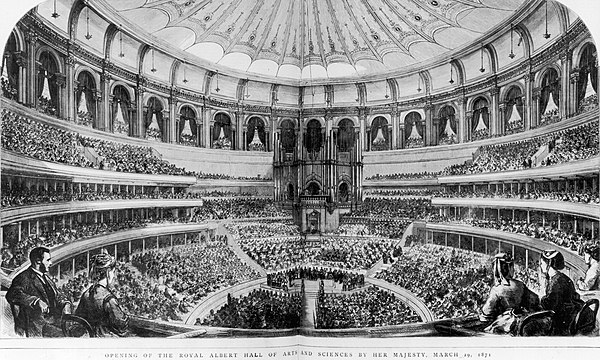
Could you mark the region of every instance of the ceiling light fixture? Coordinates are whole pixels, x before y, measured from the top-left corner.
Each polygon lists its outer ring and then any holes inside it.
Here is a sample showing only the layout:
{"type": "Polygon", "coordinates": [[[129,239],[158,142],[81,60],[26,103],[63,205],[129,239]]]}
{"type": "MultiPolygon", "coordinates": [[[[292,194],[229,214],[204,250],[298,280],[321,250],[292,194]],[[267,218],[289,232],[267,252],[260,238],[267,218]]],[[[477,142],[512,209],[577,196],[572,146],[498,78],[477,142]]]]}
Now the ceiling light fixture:
{"type": "Polygon", "coordinates": [[[389,85],[388,81],[390,80],[386,79],[386,90],[385,99],[388,99],[390,97],[389,94],[389,85]]]}
{"type": "Polygon", "coordinates": [[[86,40],[90,40],[92,37],[89,30],[89,19],[90,21],[89,14],[89,7],[86,7],[86,28],[87,32],[85,36],[86,40]]]}
{"type": "Polygon", "coordinates": [[[216,75],[216,86],[215,90],[217,93],[220,92],[221,89],[219,87],[219,73],[217,70],[216,75]]]}
{"type": "Polygon", "coordinates": [[[484,61],[484,47],[482,43],[481,52],[481,66],[479,70],[482,74],[483,73],[485,72],[484,61]]]}
{"type": "Polygon", "coordinates": [[[454,83],[453,74],[453,68],[451,62],[450,64],[450,71],[451,69],[450,74],[451,75],[450,78],[449,83],[452,84],[454,83]]]}
{"type": "Polygon", "coordinates": [[[183,82],[184,84],[188,83],[188,80],[186,76],[186,66],[184,62],[183,64],[183,82]]]}
{"type": "Polygon", "coordinates": [[[421,77],[422,76],[418,75],[418,83],[417,92],[421,93],[420,92],[422,91],[421,84],[421,77]]]}
{"type": "Polygon", "coordinates": [[[512,23],[511,26],[510,32],[511,44],[511,51],[509,55],[509,58],[513,59],[516,55],[514,53],[513,48],[514,50],[513,43],[513,37],[514,27],[512,23]]]}
{"type": "Polygon", "coordinates": [[[551,35],[551,34],[548,33],[548,11],[547,0],[545,2],[545,32],[543,35],[543,36],[545,39],[549,39],[551,35]]]}
{"type": "Polygon", "coordinates": [[[54,0],[53,9],[53,13],[50,15],[55,19],[57,18],[61,15],[57,13],[56,0],[54,0]]]}
{"type": "Polygon", "coordinates": [[[245,92],[244,96],[245,98],[249,98],[250,97],[249,90],[249,79],[246,79],[245,92]]]}
{"type": "Polygon", "coordinates": [[[153,48],[151,49],[152,55],[151,53],[152,59],[151,57],[152,65],[151,72],[154,73],[158,70],[155,67],[155,52],[153,48]]]}
{"type": "Polygon", "coordinates": [[[119,27],[119,37],[120,51],[118,56],[122,58],[126,55],[123,52],[123,44],[122,31],[119,27]]]}

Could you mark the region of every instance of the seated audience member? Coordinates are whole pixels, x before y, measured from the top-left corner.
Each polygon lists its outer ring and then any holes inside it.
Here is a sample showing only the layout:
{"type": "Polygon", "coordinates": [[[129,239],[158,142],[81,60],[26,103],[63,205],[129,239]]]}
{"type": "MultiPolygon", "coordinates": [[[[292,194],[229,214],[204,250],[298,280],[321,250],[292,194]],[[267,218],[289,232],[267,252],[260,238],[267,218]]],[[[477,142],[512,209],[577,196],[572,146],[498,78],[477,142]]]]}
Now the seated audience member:
{"type": "Polygon", "coordinates": [[[94,330],[97,336],[124,336],[127,331],[129,319],[128,316],[122,309],[117,298],[110,288],[116,277],[116,262],[114,258],[103,249],[100,254],[94,256],[91,269],[90,276],[93,283],[91,287],[84,292],[81,297],[75,315],[79,316],[87,320],[94,330]]]}
{"type": "Polygon", "coordinates": [[[61,315],[70,313],[72,305],[63,294],[59,292],[54,282],[47,274],[51,264],[50,249],[43,247],[37,247],[32,249],[29,255],[31,266],[15,277],[6,295],[7,302],[14,307],[18,307],[18,314],[15,319],[15,330],[20,336],[35,337],[62,337],[62,332],[60,325],[61,315]]]}
{"type": "Polygon", "coordinates": [[[577,283],[578,288],[583,291],[600,290],[600,248],[596,245],[591,245],[585,246],[584,251],[584,258],[587,265],[589,266],[586,274],[585,278],[580,278],[577,283]]]}
{"type": "Polygon", "coordinates": [[[500,253],[495,256],[493,272],[495,285],[491,289],[487,300],[481,311],[480,321],[491,321],[496,320],[485,330],[495,333],[502,333],[514,327],[505,325],[512,324],[518,315],[528,312],[537,310],[539,307],[539,297],[534,293],[521,281],[513,278],[514,270],[514,263],[510,255],[504,253],[500,253]]]}
{"type": "Polygon", "coordinates": [[[541,299],[541,304],[544,309],[554,311],[554,331],[556,335],[570,335],[570,326],[576,315],[580,311],[584,304],[576,290],[573,281],[566,275],[559,270],[565,269],[565,264],[563,254],[556,250],[547,250],[542,253],[540,265],[541,271],[546,279],[545,295],[541,299]]]}

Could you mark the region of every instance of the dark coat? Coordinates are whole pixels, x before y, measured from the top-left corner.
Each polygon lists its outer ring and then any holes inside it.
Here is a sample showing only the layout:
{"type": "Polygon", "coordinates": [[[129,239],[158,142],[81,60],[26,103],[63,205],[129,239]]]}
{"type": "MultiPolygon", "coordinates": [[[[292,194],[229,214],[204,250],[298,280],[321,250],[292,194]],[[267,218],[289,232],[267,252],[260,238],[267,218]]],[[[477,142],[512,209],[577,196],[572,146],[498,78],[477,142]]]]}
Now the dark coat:
{"type": "Polygon", "coordinates": [[[555,332],[559,335],[569,335],[569,328],[577,313],[583,307],[584,303],[575,289],[573,281],[565,274],[559,272],[549,279],[546,288],[546,295],[542,297],[541,302],[542,307],[547,310],[551,310],[555,312],[554,321],[555,332]]]}
{"type": "Polygon", "coordinates": [[[47,325],[56,325],[59,323],[64,307],[70,303],[67,298],[63,294],[59,292],[53,281],[46,275],[46,287],[38,274],[30,267],[16,276],[13,281],[6,295],[6,299],[11,306],[18,306],[19,310],[17,317],[14,319],[15,323],[15,329],[18,334],[30,337],[41,337],[47,335],[46,329],[47,325]],[[49,313],[43,314],[36,303],[40,300],[44,301],[49,306],[49,313]]]}
{"type": "Polygon", "coordinates": [[[129,319],[127,314],[121,308],[115,295],[109,289],[97,283],[83,293],[76,311],[75,315],[80,316],[87,320],[94,329],[97,336],[109,336],[114,335],[121,336],[125,336],[128,328],[129,319]]]}

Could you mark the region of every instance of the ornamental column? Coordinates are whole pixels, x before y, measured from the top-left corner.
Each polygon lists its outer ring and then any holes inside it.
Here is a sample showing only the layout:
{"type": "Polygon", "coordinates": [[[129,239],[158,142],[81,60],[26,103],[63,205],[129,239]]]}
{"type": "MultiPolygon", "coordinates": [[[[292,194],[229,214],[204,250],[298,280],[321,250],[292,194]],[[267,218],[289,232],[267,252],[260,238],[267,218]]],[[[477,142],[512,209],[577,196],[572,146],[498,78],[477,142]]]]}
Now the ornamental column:
{"type": "Polygon", "coordinates": [[[110,107],[111,104],[110,81],[113,77],[104,70],[100,75],[100,87],[101,91],[100,96],[101,100],[100,101],[101,106],[98,106],[99,110],[98,119],[98,123],[102,124],[100,129],[108,132],[114,132],[112,121],[110,107]]]}
{"type": "Polygon", "coordinates": [[[424,139],[424,146],[431,146],[435,145],[434,140],[433,134],[434,130],[433,111],[434,107],[432,103],[425,104],[425,130],[423,135],[425,135],[424,139]]]}
{"type": "Polygon", "coordinates": [[[144,106],[143,102],[145,90],[145,86],[138,84],[136,91],[136,106],[137,118],[135,123],[136,125],[132,132],[133,136],[144,139],[145,138],[144,115],[144,106]]]}
{"type": "Polygon", "coordinates": [[[540,110],[541,92],[541,88],[537,87],[533,89],[532,98],[533,98],[532,105],[532,109],[531,119],[530,117],[531,122],[528,127],[526,126],[525,130],[529,130],[530,129],[535,128],[538,126],[540,118],[540,110]]]}
{"type": "Polygon", "coordinates": [[[398,117],[399,113],[396,105],[393,105],[391,114],[392,136],[391,146],[390,149],[395,151],[398,147],[398,117]]]}
{"type": "Polygon", "coordinates": [[[579,80],[580,75],[579,68],[572,69],[569,77],[570,81],[570,93],[571,95],[568,100],[569,101],[569,105],[566,116],[569,117],[573,116],[577,114],[579,105],[578,102],[578,95],[577,88],[579,80]]]}
{"type": "Polygon", "coordinates": [[[37,75],[36,71],[37,69],[37,62],[35,56],[36,50],[36,46],[38,38],[37,34],[33,31],[29,31],[26,35],[27,59],[26,67],[25,88],[27,92],[25,97],[25,101],[26,105],[30,107],[35,108],[37,104],[37,90],[36,81],[37,75]]]}
{"type": "MultiPolygon", "coordinates": [[[[559,105],[560,117],[564,119],[568,117],[569,107],[569,101],[573,94],[571,93],[569,84],[570,82],[569,74],[570,72],[572,60],[572,51],[566,50],[560,55],[561,67],[562,71],[561,82],[560,107],[559,105]]],[[[576,92],[575,95],[576,98],[576,92]]]]}
{"type": "Polygon", "coordinates": [[[67,119],[69,121],[76,121],[76,109],[75,70],[75,59],[73,55],[69,54],[65,59],[65,74],[66,96],[60,97],[63,99],[62,103],[64,107],[61,113],[62,117],[67,119]]]}
{"type": "Polygon", "coordinates": [[[505,118],[506,108],[507,104],[503,102],[499,104],[498,111],[498,112],[497,135],[502,136],[503,134],[504,136],[506,124],[505,126],[506,119],[505,118]]]}
{"type": "Polygon", "coordinates": [[[467,98],[464,96],[460,96],[457,101],[459,112],[459,120],[457,123],[458,128],[457,130],[459,138],[459,142],[462,143],[466,142],[468,134],[467,131],[470,121],[470,117],[473,114],[468,114],[466,109],[467,103],[467,98]]]}
{"type": "Polygon", "coordinates": [[[534,97],[534,93],[533,84],[535,76],[533,72],[524,74],[525,90],[525,101],[523,121],[524,123],[524,130],[528,130],[531,129],[531,125],[534,121],[537,105],[536,106],[537,101],[534,97]]]}
{"type": "Polygon", "coordinates": [[[169,110],[169,116],[170,120],[169,123],[167,137],[166,135],[167,142],[173,143],[177,143],[178,138],[177,129],[178,129],[177,124],[178,120],[177,111],[177,107],[178,99],[176,95],[177,88],[172,87],[170,97],[168,98],[169,110]]]}
{"type": "Polygon", "coordinates": [[[495,86],[490,89],[490,94],[492,102],[491,107],[491,116],[489,129],[490,131],[490,136],[492,137],[496,136],[502,133],[498,130],[500,129],[499,123],[500,123],[499,117],[500,119],[500,114],[499,99],[500,87],[495,86]]]}

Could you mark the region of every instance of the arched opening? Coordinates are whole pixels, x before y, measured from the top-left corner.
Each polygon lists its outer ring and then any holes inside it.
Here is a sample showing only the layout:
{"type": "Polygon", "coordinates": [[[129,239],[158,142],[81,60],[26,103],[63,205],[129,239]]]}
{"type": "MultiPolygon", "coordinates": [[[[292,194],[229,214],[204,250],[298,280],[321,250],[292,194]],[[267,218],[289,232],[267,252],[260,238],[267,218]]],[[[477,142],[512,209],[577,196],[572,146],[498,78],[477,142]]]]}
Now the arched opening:
{"type": "Polygon", "coordinates": [[[348,202],[350,197],[350,189],[347,183],[346,182],[342,182],[339,186],[338,191],[338,198],[340,202],[345,203],[343,202],[348,202]]]}
{"type": "Polygon", "coordinates": [[[355,138],[354,127],[354,123],[349,119],[344,119],[340,121],[338,127],[339,127],[337,139],[337,146],[339,152],[347,152],[351,151],[354,146],[355,138]]]}
{"type": "Polygon", "coordinates": [[[471,140],[476,140],[483,139],[489,137],[490,133],[489,128],[489,119],[490,117],[487,98],[480,97],[473,102],[472,116],[471,121],[471,140]]]}
{"type": "Polygon", "coordinates": [[[424,146],[424,140],[423,136],[425,128],[424,128],[421,115],[417,112],[413,111],[406,115],[404,120],[405,128],[404,132],[405,140],[405,148],[416,148],[424,146]]]}
{"type": "Polygon", "coordinates": [[[216,149],[221,149],[230,150],[234,148],[232,143],[233,133],[231,126],[231,119],[227,114],[223,113],[218,113],[215,117],[211,138],[212,140],[212,147],[216,149]]]}
{"type": "Polygon", "coordinates": [[[512,86],[507,93],[505,101],[504,118],[504,132],[506,135],[524,131],[524,124],[523,120],[524,116],[524,108],[523,95],[521,89],[517,86],[512,86]]]}
{"type": "Polygon", "coordinates": [[[280,130],[282,147],[285,153],[293,153],[296,145],[296,135],[294,123],[290,120],[284,120],[281,124],[280,130]]]}
{"type": "Polygon", "coordinates": [[[177,132],[178,136],[178,142],[181,144],[191,146],[196,146],[197,142],[197,131],[196,114],[194,110],[191,106],[186,105],[181,108],[180,112],[177,132]]]}
{"type": "Polygon", "coordinates": [[[579,63],[579,76],[577,84],[577,99],[578,113],[584,112],[598,107],[598,95],[597,97],[598,85],[597,52],[596,47],[592,44],[587,44],[582,51],[579,63]]]}
{"type": "Polygon", "coordinates": [[[118,85],[113,88],[111,119],[113,133],[132,136],[134,127],[132,123],[132,119],[135,119],[133,107],[131,103],[129,91],[123,85],[118,85]]]}
{"type": "Polygon", "coordinates": [[[549,69],[544,76],[541,83],[541,89],[539,102],[540,120],[540,124],[548,124],[559,120],[560,93],[560,79],[558,73],[555,69],[549,69]]]}
{"type": "Polygon", "coordinates": [[[447,105],[440,109],[439,115],[438,136],[438,144],[451,144],[458,143],[457,128],[457,124],[454,107],[447,105]]]}
{"type": "Polygon", "coordinates": [[[290,182],[287,187],[287,200],[292,201],[294,200],[294,187],[290,182]]]}
{"type": "Polygon", "coordinates": [[[246,146],[247,150],[252,151],[266,151],[266,138],[265,125],[262,119],[258,117],[252,117],[248,122],[247,127],[246,142],[246,146]]]}
{"type": "Polygon", "coordinates": [[[321,124],[318,120],[313,119],[308,122],[307,127],[305,138],[304,145],[311,159],[316,159],[318,154],[321,149],[323,141],[322,137],[321,128],[322,130],[321,124]]]}
{"type": "Polygon", "coordinates": [[[371,150],[376,151],[382,151],[390,149],[389,142],[390,144],[389,136],[388,123],[386,118],[382,116],[377,116],[373,121],[371,126],[370,137],[372,139],[371,144],[371,150]]]}
{"type": "Polygon", "coordinates": [[[95,95],[96,91],[96,82],[92,74],[86,71],[82,71],[77,78],[77,83],[75,91],[76,97],[76,111],[78,123],[82,125],[92,127],[97,129],[98,128],[96,112],[96,99],[95,95]]]}
{"type": "Polygon", "coordinates": [[[163,106],[160,100],[156,97],[152,97],[148,100],[145,117],[146,137],[148,140],[161,141],[165,141],[165,129],[163,117],[163,106]]]}
{"type": "Polygon", "coordinates": [[[38,110],[49,115],[60,116],[60,109],[59,88],[57,80],[59,75],[59,68],[58,63],[54,56],[48,51],[44,51],[40,54],[39,61],[40,64],[38,73],[36,94],[38,102],[37,105],[38,110]]]}
{"type": "Polygon", "coordinates": [[[18,91],[19,85],[19,68],[17,60],[17,40],[15,34],[11,33],[6,45],[2,60],[2,67],[0,79],[2,94],[5,97],[17,101],[19,95],[18,91]]]}
{"type": "Polygon", "coordinates": [[[320,186],[317,182],[313,181],[309,183],[306,189],[306,194],[312,196],[321,194],[320,193],[320,186]]]}

